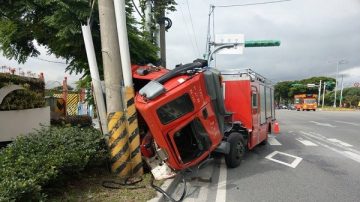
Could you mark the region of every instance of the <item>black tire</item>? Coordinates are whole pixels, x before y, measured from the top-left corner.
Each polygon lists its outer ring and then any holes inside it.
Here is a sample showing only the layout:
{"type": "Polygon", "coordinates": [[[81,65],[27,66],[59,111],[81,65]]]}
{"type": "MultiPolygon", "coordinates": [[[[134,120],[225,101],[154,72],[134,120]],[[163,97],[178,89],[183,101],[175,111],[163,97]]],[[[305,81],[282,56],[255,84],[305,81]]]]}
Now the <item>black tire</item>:
{"type": "Polygon", "coordinates": [[[268,142],[268,138],[266,138],[266,139],[259,143],[259,145],[264,146],[265,144],[266,146],[268,142]]]}
{"type": "Polygon", "coordinates": [[[246,150],[246,147],[245,142],[241,134],[239,133],[231,133],[227,140],[230,144],[230,150],[229,154],[226,154],[225,157],[225,161],[228,168],[234,168],[239,166],[242,160],[246,150]]]}

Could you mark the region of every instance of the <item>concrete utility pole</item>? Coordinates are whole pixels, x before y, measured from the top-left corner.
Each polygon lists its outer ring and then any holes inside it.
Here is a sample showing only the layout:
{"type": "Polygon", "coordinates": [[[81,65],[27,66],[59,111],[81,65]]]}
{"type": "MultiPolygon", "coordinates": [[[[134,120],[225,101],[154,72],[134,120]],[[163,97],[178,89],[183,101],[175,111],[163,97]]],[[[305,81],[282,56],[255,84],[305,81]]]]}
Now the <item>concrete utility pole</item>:
{"type": "Polygon", "coordinates": [[[117,30],[116,26],[114,5],[112,0],[98,0],[99,12],[100,27],[101,39],[101,43],[105,84],[106,90],[106,96],[107,112],[109,113],[123,110],[123,106],[121,96],[122,72],[120,54],[118,43],[117,30]]]}
{"type": "MultiPolygon", "coordinates": [[[[164,20],[160,20],[160,50],[161,62],[161,66],[166,67],[166,39],[165,32],[166,34],[165,26],[165,22],[164,20]]],[[[160,19],[161,18],[163,19],[165,16],[165,11],[163,11],[162,10],[160,19]]]]}
{"type": "Polygon", "coordinates": [[[107,143],[110,153],[111,171],[122,178],[131,176],[131,165],[129,161],[130,157],[129,141],[129,137],[127,132],[123,109],[124,107],[121,94],[122,86],[122,72],[119,45],[117,34],[117,29],[116,25],[114,4],[113,0],[98,0],[99,10],[99,14],[101,38],[102,54],[106,92],[106,98],[108,118],[108,123],[109,139],[107,143]]]}
{"type": "Polygon", "coordinates": [[[152,15],[151,8],[152,10],[151,0],[146,0],[145,5],[144,15],[145,19],[145,30],[150,36],[152,38],[151,28],[152,22],[152,15]]]}
{"type": "Polygon", "coordinates": [[[122,63],[124,80],[124,87],[123,92],[125,110],[127,137],[128,135],[128,147],[131,154],[129,157],[129,163],[131,168],[131,172],[127,175],[135,176],[139,176],[143,174],[142,159],[140,149],[140,138],[137,118],[135,104],[134,100],[135,92],[133,87],[131,66],[130,57],[128,38],[127,32],[126,21],[125,0],[114,0],[115,14],[118,33],[118,38],[122,63]]]}
{"type": "MultiPolygon", "coordinates": [[[[160,14],[159,19],[155,19],[158,23],[156,30],[155,37],[156,43],[160,50],[159,54],[158,55],[160,58],[161,66],[166,67],[166,40],[165,31],[166,33],[165,24],[165,19],[164,21],[165,15],[165,10],[162,10],[160,14]]],[[[156,9],[159,5],[158,6],[157,1],[154,2],[154,6],[156,9]]]]}
{"type": "Polygon", "coordinates": [[[343,76],[344,76],[342,73],[341,78],[341,87],[340,98],[339,107],[342,107],[343,91],[343,76]]]}
{"type": "Polygon", "coordinates": [[[337,60],[336,73],[336,77],[335,88],[334,97],[335,95],[333,107],[336,108],[337,91],[338,89],[338,82],[339,66],[341,64],[346,64],[347,62],[347,61],[343,59],[338,61],[337,60]]]}

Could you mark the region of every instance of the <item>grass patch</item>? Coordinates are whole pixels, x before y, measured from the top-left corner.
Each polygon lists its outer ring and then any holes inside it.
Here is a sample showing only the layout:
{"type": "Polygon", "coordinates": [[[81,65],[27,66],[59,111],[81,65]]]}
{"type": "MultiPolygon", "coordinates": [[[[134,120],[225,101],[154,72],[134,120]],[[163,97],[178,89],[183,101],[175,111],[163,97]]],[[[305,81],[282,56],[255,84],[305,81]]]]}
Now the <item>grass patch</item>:
{"type": "Polygon", "coordinates": [[[325,111],[356,111],[356,109],[352,108],[346,108],[336,107],[338,108],[330,107],[325,107],[323,108],[318,108],[318,110],[325,111]]]}
{"type": "MultiPolygon", "coordinates": [[[[129,202],[146,201],[152,198],[156,197],[156,191],[152,188],[150,184],[151,180],[151,173],[144,174],[142,181],[132,186],[131,187],[140,187],[135,189],[129,189],[130,187],[124,186],[121,186],[121,189],[114,189],[106,188],[102,186],[102,182],[111,180],[114,181],[122,181],[115,176],[111,174],[104,168],[94,168],[89,170],[70,180],[67,180],[66,183],[53,186],[46,189],[46,193],[48,196],[47,200],[55,202],[70,201],[124,201],[129,202]]],[[[155,184],[159,186],[164,182],[162,181],[155,181],[155,184]]]]}

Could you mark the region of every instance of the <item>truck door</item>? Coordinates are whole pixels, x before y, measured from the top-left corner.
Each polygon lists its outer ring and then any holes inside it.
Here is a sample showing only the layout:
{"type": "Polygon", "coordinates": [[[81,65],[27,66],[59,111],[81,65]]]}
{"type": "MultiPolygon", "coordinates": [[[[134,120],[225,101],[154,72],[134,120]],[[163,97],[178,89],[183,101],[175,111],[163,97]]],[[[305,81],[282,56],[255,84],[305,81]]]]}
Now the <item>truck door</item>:
{"type": "Polygon", "coordinates": [[[250,141],[249,140],[250,145],[248,145],[250,149],[256,145],[258,144],[259,138],[259,134],[260,130],[259,126],[260,121],[259,108],[259,94],[258,89],[254,86],[252,86],[251,96],[252,110],[251,108],[252,114],[252,130],[250,141]]]}

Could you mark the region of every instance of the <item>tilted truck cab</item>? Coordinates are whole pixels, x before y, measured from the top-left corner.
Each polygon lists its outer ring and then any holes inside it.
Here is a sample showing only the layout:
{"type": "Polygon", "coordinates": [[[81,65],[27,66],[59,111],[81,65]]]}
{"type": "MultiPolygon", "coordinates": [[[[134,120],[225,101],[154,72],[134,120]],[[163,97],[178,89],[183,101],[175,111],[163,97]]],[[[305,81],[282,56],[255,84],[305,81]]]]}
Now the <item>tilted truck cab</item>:
{"type": "MultiPolygon", "coordinates": [[[[255,111],[251,108],[253,87],[238,83],[231,84],[226,73],[222,73],[214,69],[208,68],[205,60],[195,60],[193,63],[182,65],[170,71],[148,67],[138,67],[133,74],[135,86],[138,92],[134,101],[139,114],[141,136],[143,140],[141,147],[142,152],[148,163],[154,167],[159,166],[164,166],[164,162],[172,170],[182,170],[198,164],[209,156],[214,151],[225,154],[225,159],[229,168],[238,166],[247,147],[251,149],[260,142],[265,140],[275,117],[267,116],[266,124],[254,116],[260,114],[260,100],[258,104],[259,110],[255,111]],[[235,98],[244,93],[240,100],[235,98]]],[[[249,76],[248,84],[256,82],[253,77],[249,76]]],[[[244,81],[244,77],[239,77],[240,81],[244,81]]],[[[257,86],[255,88],[261,91],[261,87],[257,86]]],[[[233,77],[232,81],[237,81],[233,77]]]]}

